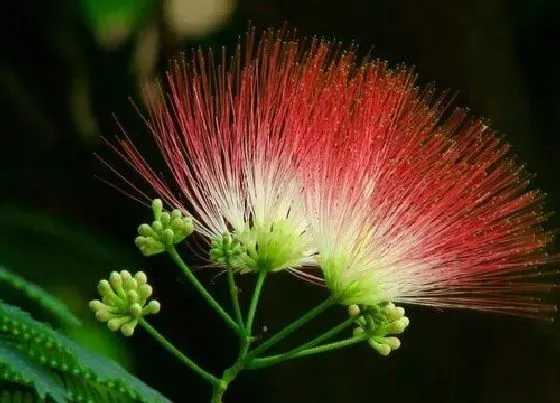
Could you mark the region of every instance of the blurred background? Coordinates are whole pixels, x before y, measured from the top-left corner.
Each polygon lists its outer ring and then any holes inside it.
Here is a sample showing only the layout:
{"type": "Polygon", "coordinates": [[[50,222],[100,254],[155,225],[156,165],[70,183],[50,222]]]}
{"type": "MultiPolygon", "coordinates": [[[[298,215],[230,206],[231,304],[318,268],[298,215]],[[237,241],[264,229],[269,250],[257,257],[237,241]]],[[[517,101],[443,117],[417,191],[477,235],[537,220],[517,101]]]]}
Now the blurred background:
{"type": "MultiPolygon", "coordinates": [[[[165,256],[144,260],[133,245],[136,226],[149,218],[150,212],[98,180],[108,172],[92,154],[110,155],[100,136],[111,138],[119,133],[113,114],[117,115],[135,141],[148,136],[129,98],[142,102],[138,88],[162,72],[169,58],[193,46],[232,48],[251,22],[259,29],[287,22],[301,33],[357,43],[362,51],[393,62],[415,66],[422,84],[434,81],[440,89],[458,90],[457,104],[489,119],[536,176],[533,184],[548,194],[548,210],[560,212],[560,63],[556,55],[560,38],[560,3],[556,0],[511,1],[503,0],[464,1],[332,0],[39,0],[13,2],[0,14],[0,264],[29,278],[62,298],[87,324],[71,335],[95,350],[112,357],[175,402],[208,402],[208,387],[140,331],[127,341],[93,322],[85,304],[95,296],[95,283],[114,269],[146,270],[164,309],[151,323],[202,365],[217,372],[229,365],[236,353],[235,339],[186,283],[165,256]]],[[[411,324],[403,338],[403,347],[387,359],[379,356],[365,346],[290,362],[259,372],[243,373],[229,391],[225,402],[528,402],[560,402],[560,330],[557,324],[465,312],[409,308],[411,324]]],[[[279,274],[267,284],[256,325],[274,331],[322,299],[323,290],[279,274]]],[[[217,297],[227,303],[225,279],[210,271],[199,271],[200,277],[217,297]]],[[[336,311],[301,334],[302,338],[326,327],[342,314],[336,311]]],[[[560,218],[553,214],[549,228],[560,228],[560,218]]],[[[241,290],[251,287],[251,278],[242,279],[241,290]]],[[[197,260],[183,247],[186,258],[196,266],[197,260]]],[[[550,249],[558,251],[558,241],[550,249]]]]}

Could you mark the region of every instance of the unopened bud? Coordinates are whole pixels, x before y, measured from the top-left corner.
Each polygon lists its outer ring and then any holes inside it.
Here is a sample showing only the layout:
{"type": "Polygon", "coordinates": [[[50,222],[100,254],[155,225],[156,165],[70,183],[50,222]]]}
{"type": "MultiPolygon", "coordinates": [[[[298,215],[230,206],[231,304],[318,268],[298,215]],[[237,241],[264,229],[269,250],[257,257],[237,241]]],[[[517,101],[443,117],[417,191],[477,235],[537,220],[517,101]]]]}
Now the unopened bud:
{"type": "Polygon", "coordinates": [[[349,316],[354,317],[358,316],[361,312],[359,306],[355,304],[353,304],[348,307],[348,312],[349,316]]]}
{"type": "Polygon", "coordinates": [[[109,282],[111,286],[113,289],[117,289],[121,287],[122,285],[122,279],[118,272],[114,271],[110,274],[109,278],[109,282]]]}
{"type": "Polygon", "coordinates": [[[113,291],[110,284],[107,280],[104,279],[99,282],[98,287],[98,291],[101,296],[105,296],[109,297],[113,295],[114,295],[113,291]]]}
{"type": "Polygon", "coordinates": [[[132,319],[128,316],[124,316],[122,317],[118,317],[110,319],[107,323],[109,329],[114,332],[118,331],[121,326],[125,323],[126,323],[132,319]]]}
{"type": "Polygon", "coordinates": [[[145,273],[141,271],[138,271],[134,276],[134,278],[139,286],[145,285],[147,282],[147,277],[145,273]]]}
{"type": "Polygon", "coordinates": [[[162,233],[162,242],[166,245],[173,245],[175,235],[173,230],[169,228],[166,228],[162,233]]]}
{"type": "Polygon", "coordinates": [[[159,220],[163,211],[163,202],[160,200],[162,199],[154,199],[152,202],[152,210],[154,215],[154,219],[159,220]]]}
{"type": "Polygon", "coordinates": [[[143,308],[138,303],[134,303],[130,305],[129,312],[135,317],[139,317],[141,316],[143,312],[143,308]]]}
{"type": "Polygon", "coordinates": [[[403,317],[398,320],[389,324],[386,329],[388,334],[400,334],[404,332],[409,323],[409,321],[407,317],[403,317]]]}
{"type": "Polygon", "coordinates": [[[128,302],[133,304],[138,302],[139,298],[139,296],[136,290],[132,289],[129,289],[126,294],[128,302]]]}
{"type": "Polygon", "coordinates": [[[385,337],[384,340],[385,344],[389,345],[392,351],[393,350],[397,350],[400,346],[401,345],[400,341],[397,337],[391,336],[387,336],[389,337],[385,337]]]}
{"type": "Polygon", "coordinates": [[[164,227],[169,226],[169,225],[171,221],[171,217],[169,213],[165,212],[164,211],[161,215],[160,220],[159,220],[163,226],[164,227]]]}
{"type": "Polygon", "coordinates": [[[143,309],[143,313],[144,315],[151,314],[156,314],[160,312],[161,307],[160,303],[154,300],[151,300],[143,309]]]}
{"type": "Polygon", "coordinates": [[[155,231],[147,224],[145,222],[138,227],[138,234],[144,237],[152,237],[156,235],[155,231]]]}
{"type": "Polygon", "coordinates": [[[125,336],[129,337],[133,335],[135,328],[138,322],[135,320],[134,320],[127,323],[123,324],[120,328],[121,333],[125,336]]]}
{"type": "Polygon", "coordinates": [[[375,350],[381,355],[383,356],[387,356],[391,352],[391,348],[388,344],[384,343],[380,343],[373,339],[369,339],[368,341],[371,347],[375,350]]]}
{"type": "Polygon", "coordinates": [[[147,276],[142,272],[137,272],[133,277],[126,269],[119,272],[112,272],[110,275],[110,282],[105,279],[99,281],[98,290],[102,296],[102,300],[92,300],[89,304],[90,309],[95,313],[96,319],[102,322],[106,322],[109,329],[116,332],[120,330],[123,335],[132,335],[135,327],[142,316],[159,312],[160,308],[160,304],[156,301],[147,302],[153,291],[152,287],[147,283],[147,276]],[[137,283],[141,283],[140,287],[137,283]]]}

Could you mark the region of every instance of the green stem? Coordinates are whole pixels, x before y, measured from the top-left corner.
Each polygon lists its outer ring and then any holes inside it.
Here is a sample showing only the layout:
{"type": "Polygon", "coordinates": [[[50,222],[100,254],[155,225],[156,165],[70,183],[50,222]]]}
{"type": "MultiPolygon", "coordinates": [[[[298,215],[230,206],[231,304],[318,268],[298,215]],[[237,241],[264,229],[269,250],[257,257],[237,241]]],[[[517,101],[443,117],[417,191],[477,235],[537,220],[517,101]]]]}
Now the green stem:
{"type": "Polygon", "coordinates": [[[192,273],[188,266],[184,262],[172,244],[167,250],[174,261],[182,270],[185,275],[193,285],[206,300],[211,307],[221,316],[228,326],[232,328],[236,333],[240,334],[241,329],[225,310],[221,306],[209,293],[205,288],[192,273]]]}
{"type": "Polygon", "coordinates": [[[268,339],[247,355],[247,361],[251,361],[259,355],[263,353],[290,334],[298,329],[317,316],[336,303],[336,299],[332,297],[329,297],[320,304],[296,320],[268,339]]]}
{"type": "Polygon", "coordinates": [[[213,390],[213,392],[210,403],[222,403],[222,399],[224,394],[225,394],[228,385],[224,384],[220,385],[216,385],[213,390]]]}
{"type": "Polygon", "coordinates": [[[261,290],[263,286],[267,274],[267,270],[260,270],[258,274],[254,291],[251,300],[247,317],[246,325],[245,329],[247,335],[251,335],[252,327],[260,295],[261,290]]]}
{"type": "Polygon", "coordinates": [[[167,350],[177,357],[181,361],[185,364],[204,379],[213,385],[219,384],[220,380],[210,373],[206,371],[171,344],[170,342],[153,327],[147,322],[142,318],[139,319],[139,324],[153,337],[167,350]]]}
{"type": "Polygon", "coordinates": [[[240,307],[238,296],[238,289],[235,280],[233,270],[231,266],[231,263],[229,258],[226,259],[226,264],[230,294],[238,328],[242,331],[244,329],[244,325],[240,307]]]}
{"type": "Polygon", "coordinates": [[[273,365],[280,362],[293,358],[303,351],[308,350],[313,347],[330,339],[351,325],[356,321],[356,318],[350,318],[317,337],[288,352],[263,358],[256,358],[248,362],[246,366],[247,369],[258,369],[273,365]]]}
{"type": "Polygon", "coordinates": [[[260,359],[255,359],[251,364],[246,367],[248,369],[258,369],[272,365],[278,362],[315,354],[331,351],[352,345],[367,340],[367,335],[360,335],[347,339],[318,346],[298,351],[293,354],[288,353],[271,356],[260,359]]]}

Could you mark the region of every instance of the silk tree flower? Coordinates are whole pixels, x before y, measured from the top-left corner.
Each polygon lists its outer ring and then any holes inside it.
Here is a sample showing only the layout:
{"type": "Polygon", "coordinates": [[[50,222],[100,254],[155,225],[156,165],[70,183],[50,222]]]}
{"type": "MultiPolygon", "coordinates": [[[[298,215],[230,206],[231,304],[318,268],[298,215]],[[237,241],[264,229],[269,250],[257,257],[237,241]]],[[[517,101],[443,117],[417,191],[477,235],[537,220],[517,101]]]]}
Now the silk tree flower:
{"type": "MultiPolygon", "coordinates": [[[[228,65],[223,52],[219,64],[199,50],[188,64],[183,57],[174,64],[156,90],[147,88],[148,114],[145,119],[172,177],[171,185],[155,172],[126,134],[114,148],[168,206],[193,214],[194,228],[211,242],[211,259],[223,266],[228,255],[234,258],[230,262],[239,272],[288,269],[311,280],[323,281],[340,303],[374,305],[388,302],[457,307],[530,316],[548,316],[554,307],[532,299],[532,294],[550,289],[552,283],[536,267],[554,260],[543,251],[552,236],[541,227],[545,218],[542,193],[528,189],[528,175],[509,153],[508,147],[481,121],[456,110],[443,120],[448,99],[436,96],[431,88],[421,91],[416,87],[414,74],[403,66],[392,70],[382,61],[357,62],[354,54],[323,41],[297,42],[282,32],[268,31],[258,43],[251,31],[228,65]],[[320,265],[323,278],[298,270],[305,265],[320,265]],[[227,254],[225,242],[236,247],[236,254],[227,254]]],[[[148,203],[151,198],[128,181],[130,194],[148,203]]]]}
{"type": "MultiPolygon", "coordinates": [[[[157,174],[126,134],[113,148],[169,207],[192,213],[195,230],[212,242],[217,265],[225,261],[219,258],[220,242],[232,235],[243,245],[243,255],[229,262],[240,271],[277,270],[284,269],[296,270],[301,266],[315,264],[314,250],[311,245],[305,213],[302,182],[297,173],[298,167],[308,152],[306,140],[309,131],[327,115],[322,101],[332,88],[330,66],[330,46],[314,40],[307,51],[281,31],[267,31],[258,43],[253,32],[247,35],[244,49],[239,48],[229,65],[224,52],[217,68],[211,52],[206,56],[200,50],[188,63],[184,58],[176,61],[156,90],[147,88],[148,113],[145,119],[173,180],[170,184],[157,174]]],[[[151,198],[131,181],[124,180],[131,188],[123,191],[147,204],[151,198]]]]}
{"type": "Polygon", "coordinates": [[[446,119],[441,118],[445,111],[446,97],[435,98],[432,88],[423,92],[415,88],[413,74],[405,69],[388,70],[383,63],[367,62],[357,68],[345,88],[331,97],[338,118],[329,129],[329,136],[320,131],[312,137],[314,155],[301,170],[312,237],[326,284],[340,303],[372,305],[389,302],[415,304],[438,307],[453,307],[534,317],[551,318],[556,307],[533,298],[534,294],[548,290],[554,285],[547,269],[539,270],[538,266],[553,261],[544,250],[552,235],[543,228],[543,194],[529,189],[529,174],[510,154],[507,146],[482,122],[457,109],[446,119]]]}

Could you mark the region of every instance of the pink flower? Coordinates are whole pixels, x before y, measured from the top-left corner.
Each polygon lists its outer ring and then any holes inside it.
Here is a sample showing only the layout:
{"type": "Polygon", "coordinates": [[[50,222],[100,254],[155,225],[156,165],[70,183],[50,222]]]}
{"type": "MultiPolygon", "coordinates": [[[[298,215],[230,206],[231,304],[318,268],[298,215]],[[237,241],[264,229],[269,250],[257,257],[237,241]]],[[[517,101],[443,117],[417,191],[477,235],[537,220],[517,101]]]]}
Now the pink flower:
{"type": "MultiPolygon", "coordinates": [[[[165,82],[155,91],[147,91],[149,115],[146,120],[173,179],[172,187],[155,173],[127,135],[113,148],[153,189],[158,196],[169,205],[192,213],[195,221],[195,230],[211,240],[219,238],[226,232],[232,232],[244,245],[248,258],[243,261],[244,270],[275,270],[313,263],[313,249],[310,245],[303,205],[302,186],[295,168],[307,152],[306,137],[315,124],[321,92],[330,85],[325,67],[330,49],[326,44],[315,41],[308,52],[303,52],[297,42],[288,40],[283,32],[268,31],[257,44],[253,32],[248,33],[244,49],[238,48],[234,58],[228,63],[224,53],[217,69],[211,52],[206,56],[199,50],[189,64],[183,59],[176,62],[167,73],[165,82]]],[[[150,198],[127,180],[131,195],[148,202],[150,198]]]]}
{"type": "Polygon", "coordinates": [[[405,303],[442,307],[454,307],[528,316],[549,317],[556,309],[554,305],[541,302],[532,295],[553,288],[552,278],[541,275],[556,273],[539,271],[536,267],[552,260],[543,249],[552,236],[544,229],[543,194],[527,189],[529,176],[508,152],[508,148],[482,121],[457,110],[444,119],[445,97],[435,98],[432,90],[421,91],[414,87],[414,77],[407,69],[387,70],[384,63],[366,62],[359,66],[340,95],[332,95],[338,114],[328,134],[318,133],[315,137],[314,158],[309,158],[304,169],[306,199],[313,244],[318,249],[318,259],[327,285],[342,303],[373,305],[385,302],[405,303]]]}
{"type": "MultiPolygon", "coordinates": [[[[297,269],[304,265],[320,265],[326,286],[341,303],[372,305],[391,302],[462,308],[530,316],[549,317],[556,307],[531,298],[554,284],[535,267],[552,261],[543,250],[551,237],[543,228],[542,194],[528,189],[528,174],[509,154],[508,148],[483,122],[457,110],[442,119],[447,112],[445,97],[436,97],[432,89],[418,90],[413,73],[405,68],[390,69],[380,61],[357,62],[353,51],[343,51],[323,41],[312,40],[308,45],[289,39],[284,32],[267,31],[258,43],[252,31],[229,64],[223,54],[219,64],[199,50],[190,63],[180,60],[172,66],[159,90],[147,92],[149,114],[146,120],[174,181],[171,186],[157,175],[126,135],[114,148],[168,205],[193,213],[196,231],[213,241],[229,232],[243,245],[244,257],[237,262],[238,269],[251,271],[289,269],[313,279],[297,269]]],[[[147,201],[151,198],[133,186],[131,193],[147,201]]]]}

